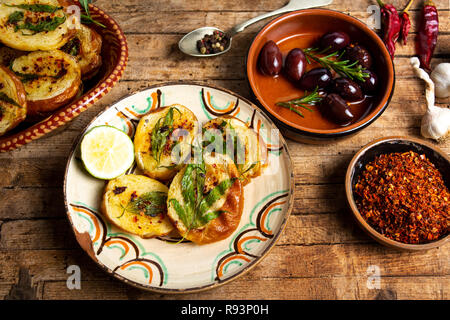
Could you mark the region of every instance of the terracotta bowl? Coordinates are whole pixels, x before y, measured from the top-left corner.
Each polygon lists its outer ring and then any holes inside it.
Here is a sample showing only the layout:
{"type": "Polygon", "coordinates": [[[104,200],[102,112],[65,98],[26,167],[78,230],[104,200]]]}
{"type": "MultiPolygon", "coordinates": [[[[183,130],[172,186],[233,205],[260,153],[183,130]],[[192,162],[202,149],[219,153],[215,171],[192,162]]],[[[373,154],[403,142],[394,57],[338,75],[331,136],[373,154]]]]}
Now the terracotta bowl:
{"type": "Polygon", "coordinates": [[[406,137],[388,137],[376,140],[370,143],[357,152],[349,164],[345,179],[346,198],[350,209],[358,223],[367,234],[380,243],[389,247],[398,249],[411,251],[424,250],[442,246],[450,240],[450,234],[438,240],[423,244],[408,244],[395,241],[384,236],[369,225],[361,215],[356,205],[353,195],[353,187],[358,177],[364,169],[367,163],[373,161],[376,156],[383,154],[412,151],[421,154],[425,154],[426,156],[442,174],[447,187],[450,188],[450,157],[443,151],[431,143],[418,139],[406,137]]]}
{"type": "MultiPolygon", "coordinates": [[[[393,64],[389,54],[383,42],[377,34],[361,21],[348,15],[336,11],[324,9],[307,9],[286,14],[275,19],[269,23],[258,33],[250,47],[247,58],[247,77],[255,98],[260,105],[279,127],[286,136],[300,142],[322,143],[354,134],[374,122],[385,110],[393,93],[395,76],[393,64]],[[283,60],[291,49],[315,47],[318,39],[326,33],[339,30],[349,34],[353,43],[356,42],[366,47],[371,54],[374,62],[371,69],[377,74],[380,84],[372,105],[368,110],[364,109],[358,116],[359,120],[350,125],[343,127],[333,123],[322,116],[318,110],[311,112],[304,110],[305,119],[289,110],[275,105],[276,102],[285,101],[302,96],[304,92],[289,81],[282,75],[275,77],[265,76],[258,69],[258,56],[265,43],[270,40],[276,41],[283,55],[283,60]]],[[[314,68],[320,65],[310,65],[309,68],[314,68]]]]}
{"type": "Polygon", "coordinates": [[[106,28],[98,27],[92,24],[91,26],[102,36],[102,50],[101,54],[103,63],[97,75],[87,81],[83,81],[84,91],[82,96],[69,104],[60,108],[44,119],[38,122],[28,122],[26,120],[13,130],[0,137],[0,152],[10,151],[20,147],[36,139],[38,139],[63,126],[86,110],[104,96],[117,84],[123,73],[128,60],[128,49],[125,35],[117,23],[103,11],[93,5],[89,5],[92,18],[106,26],[106,28]]]}

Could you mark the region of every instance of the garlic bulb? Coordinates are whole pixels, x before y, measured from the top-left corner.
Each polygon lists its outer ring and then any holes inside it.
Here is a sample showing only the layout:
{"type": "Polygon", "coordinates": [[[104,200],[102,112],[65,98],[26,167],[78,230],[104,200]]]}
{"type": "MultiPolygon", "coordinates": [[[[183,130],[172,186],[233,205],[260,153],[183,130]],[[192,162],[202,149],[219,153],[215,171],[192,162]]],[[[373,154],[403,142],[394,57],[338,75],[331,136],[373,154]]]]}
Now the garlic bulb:
{"type": "Polygon", "coordinates": [[[421,128],[421,134],[425,137],[434,139],[438,141],[443,141],[450,135],[450,108],[442,108],[435,105],[435,86],[429,75],[424,70],[420,68],[420,63],[418,57],[413,57],[410,61],[417,76],[426,82],[426,91],[427,111],[422,119],[421,128]]]}
{"type": "Polygon", "coordinates": [[[435,93],[436,97],[442,98],[446,98],[450,96],[450,63],[441,63],[436,66],[436,68],[432,71],[431,75],[431,78],[435,85],[435,93]]]}

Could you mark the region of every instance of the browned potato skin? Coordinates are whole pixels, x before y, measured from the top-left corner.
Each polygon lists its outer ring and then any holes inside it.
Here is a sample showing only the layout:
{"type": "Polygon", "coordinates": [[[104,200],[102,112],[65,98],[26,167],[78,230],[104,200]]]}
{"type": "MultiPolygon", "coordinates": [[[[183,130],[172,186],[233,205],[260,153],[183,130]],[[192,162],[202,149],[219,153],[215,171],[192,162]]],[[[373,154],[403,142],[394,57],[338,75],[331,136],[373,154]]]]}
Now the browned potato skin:
{"type": "MultiPolygon", "coordinates": [[[[77,55],[73,57],[77,60],[78,64],[79,63],[82,75],[82,80],[87,80],[91,78],[96,75],[102,64],[101,49],[102,51],[102,37],[94,29],[89,27],[85,25],[81,25],[81,29],[77,31],[77,33],[74,38],[80,40],[80,49],[77,55]]],[[[62,50],[70,54],[70,52],[67,52],[63,46],[62,50]]]]}
{"type": "MultiPolygon", "coordinates": [[[[30,53],[26,56],[23,56],[15,60],[12,65],[15,69],[16,61],[22,59],[26,61],[25,66],[33,68],[37,65],[36,61],[41,58],[44,64],[48,61],[48,54],[55,61],[62,59],[70,66],[72,66],[72,71],[74,75],[74,79],[68,86],[64,88],[65,90],[57,95],[48,97],[43,96],[41,99],[30,99],[30,95],[27,95],[27,103],[29,120],[36,120],[46,115],[62,106],[67,104],[75,98],[80,89],[81,83],[81,75],[79,67],[76,63],[75,59],[71,56],[58,50],[54,50],[52,51],[39,51],[30,53]],[[29,57],[33,54],[33,58],[29,57]]],[[[27,90],[26,85],[24,85],[26,91],[27,90]]]]}
{"type": "MultiPolygon", "coordinates": [[[[26,110],[27,106],[26,93],[22,83],[19,78],[17,78],[15,74],[7,68],[2,66],[0,66],[0,67],[4,73],[5,72],[10,79],[11,79],[15,86],[14,90],[16,93],[18,100],[19,101],[15,101],[26,110]]],[[[11,122],[9,126],[7,131],[8,131],[14,128],[24,120],[25,120],[26,116],[26,111],[25,113],[24,111],[23,116],[15,118],[13,122],[11,122]]],[[[0,132],[0,136],[4,134],[0,132]]]]}
{"type": "Polygon", "coordinates": [[[50,113],[62,106],[67,104],[74,99],[75,99],[80,89],[80,84],[74,85],[65,90],[63,93],[53,98],[43,100],[35,101],[28,101],[28,116],[35,118],[45,117],[50,113]]]}
{"type": "Polygon", "coordinates": [[[26,54],[28,53],[23,51],[22,51],[11,48],[0,44],[0,65],[2,66],[9,67],[9,66],[14,59],[26,54]]]}

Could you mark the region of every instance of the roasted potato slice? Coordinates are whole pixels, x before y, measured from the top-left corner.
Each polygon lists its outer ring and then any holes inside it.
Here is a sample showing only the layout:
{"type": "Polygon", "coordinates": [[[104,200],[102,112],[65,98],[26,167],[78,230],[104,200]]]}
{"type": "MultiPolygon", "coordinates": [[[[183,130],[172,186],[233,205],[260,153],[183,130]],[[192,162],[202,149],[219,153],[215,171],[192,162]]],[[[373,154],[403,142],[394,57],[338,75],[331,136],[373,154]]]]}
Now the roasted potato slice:
{"type": "Polygon", "coordinates": [[[199,244],[206,244],[222,240],[230,236],[239,225],[244,204],[243,187],[239,178],[239,173],[234,163],[228,156],[221,154],[206,154],[202,164],[189,164],[176,175],[170,185],[168,196],[168,215],[179,232],[184,238],[199,244]]]}
{"type": "Polygon", "coordinates": [[[102,38],[95,30],[84,25],[81,25],[81,28],[77,30],[77,34],[61,48],[61,50],[75,57],[76,60],[80,67],[83,81],[92,78],[98,71],[102,64],[101,50],[102,48],[102,38]]]}
{"type": "Polygon", "coordinates": [[[113,224],[126,231],[140,236],[144,238],[148,238],[165,235],[169,234],[174,228],[166,214],[167,210],[166,204],[168,188],[163,184],[153,179],[140,175],[124,175],[120,177],[110,181],[107,185],[104,193],[102,205],[102,212],[113,224]]]}
{"type": "Polygon", "coordinates": [[[26,96],[24,88],[21,82],[11,71],[4,67],[0,66],[0,136],[15,127],[26,118],[27,110],[26,96]]]}
{"type": "Polygon", "coordinates": [[[53,50],[51,51],[36,51],[20,57],[14,60],[11,65],[11,70],[22,80],[27,95],[28,115],[33,116],[40,115],[44,115],[70,102],[78,94],[81,83],[81,73],[80,68],[73,57],[59,50],[53,50]]]}
{"type": "Polygon", "coordinates": [[[178,170],[182,168],[186,156],[190,155],[191,145],[199,128],[196,117],[190,110],[183,106],[178,104],[174,104],[160,109],[145,116],[141,119],[137,127],[134,140],[135,148],[135,156],[138,167],[147,175],[156,179],[168,180],[174,176],[178,170]],[[175,159],[172,155],[173,150],[176,155],[175,159]]]}
{"type": "Polygon", "coordinates": [[[52,50],[57,49],[64,45],[75,33],[76,29],[79,25],[78,19],[69,17],[65,10],[70,3],[64,0],[2,0],[0,3],[0,41],[9,47],[23,51],[52,50]]]}
{"type": "Polygon", "coordinates": [[[250,128],[241,120],[231,117],[221,117],[210,120],[203,125],[203,134],[204,144],[206,148],[205,152],[211,151],[225,153],[234,159],[244,185],[248,184],[251,178],[254,178],[260,175],[266,165],[267,155],[267,149],[263,141],[254,130],[250,128]],[[221,139],[212,138],[215,134],[221,139]]]}

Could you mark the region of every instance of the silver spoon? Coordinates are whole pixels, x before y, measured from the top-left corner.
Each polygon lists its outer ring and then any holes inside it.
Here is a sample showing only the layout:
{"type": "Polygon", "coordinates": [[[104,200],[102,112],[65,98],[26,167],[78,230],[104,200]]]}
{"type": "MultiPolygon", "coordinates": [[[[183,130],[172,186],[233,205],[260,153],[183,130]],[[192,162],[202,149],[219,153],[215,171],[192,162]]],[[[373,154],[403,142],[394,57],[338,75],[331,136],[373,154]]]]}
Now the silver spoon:
{"type": "Polygon", "coordinates": [[[224,32],[216,27],[203,27],[192,31],[185,35],[178,43],[179,49],[186,54],[197,57],[211,57],[226,53],[231,47],[232,41],[232,37],[238,33],[241,32],[250,25],[270,17],[293,11],[314,7],[324,6],[332,3],[332,0],[290,0],[288,4],[281,8],[271,12],[269,12],[251,19],[233,27],[230,31],[226,33],[230,38],[229,44],[223,51],[210,54],[201,54],[197,48],[197,41],[202,39],[207,34],[211,34],[215,31],[224,32]]]}

